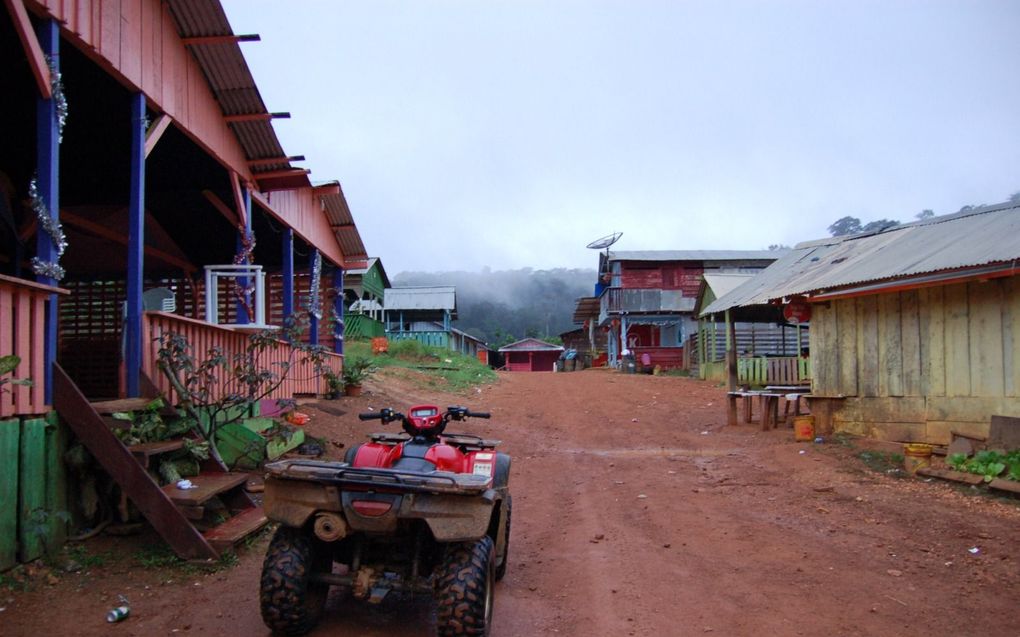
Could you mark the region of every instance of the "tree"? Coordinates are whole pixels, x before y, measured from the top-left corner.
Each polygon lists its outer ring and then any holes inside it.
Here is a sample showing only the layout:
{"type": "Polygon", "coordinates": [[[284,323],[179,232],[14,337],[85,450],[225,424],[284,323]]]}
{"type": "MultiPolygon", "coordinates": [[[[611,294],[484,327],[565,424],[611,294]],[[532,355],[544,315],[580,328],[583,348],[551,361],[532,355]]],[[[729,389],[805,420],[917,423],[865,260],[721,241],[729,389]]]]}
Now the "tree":
{"type": "Polygon", "coordinates": [[[790,246],[783,244],[771,244],[767,247],[769,251],[788,250],[790,249],[790,246]]]}
{"type": "Polygon", "coordinates": [[[865,224],[861,229],[862,232],[880,232],[900,225],[899,221],[887,219],[879,219],[865,224]]]}
{"type": "Polygon", "coordinates": [[[1020,191],[1017,191],[1010,195],[1009,199],[1007,200],[1011,203],[1020,203],[1020,191]]]}
{"type": "Polygon", "coordinates": [[[861,222],[859,218],[846,216],[839,219],[827,228],[832,236],[841,236],[855,234],[861,231],[861,222]]]}
{"type": "Polygon", "coordinates": [[[935,216],[935,213],[930,209],[924,209],[914,217],[920,220],[923,220],[931,218],[935,216]]]}

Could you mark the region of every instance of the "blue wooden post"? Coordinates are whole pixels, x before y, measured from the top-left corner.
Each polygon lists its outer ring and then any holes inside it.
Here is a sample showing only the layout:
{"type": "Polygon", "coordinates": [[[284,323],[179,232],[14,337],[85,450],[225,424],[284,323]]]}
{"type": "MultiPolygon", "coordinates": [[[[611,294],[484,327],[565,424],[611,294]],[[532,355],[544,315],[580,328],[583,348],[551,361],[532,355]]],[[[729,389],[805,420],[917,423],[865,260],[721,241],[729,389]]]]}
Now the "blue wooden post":
{"type": "Polygon", "coordinates": [[[334,327],[334,352],[340,354],[344,354],[344,331],[345,327],[344,310],[344,269],[338,265],[334,270],[333,275],[333,286],[337,293],[334,299],[334,309],[335,319],[339,322],[334,327]]]}
{"type": "MultiPolygon", "coordinates": [[[[59,219],[59,124],[54,100],[39,98],[37,102],[37,186],[39,195],[53,218],[59,219]]],[[[46,307],[45,327],[44,372],[45,402],[52,405],[52,366],[56,359],[58,326],[57,295],[51,295],[46,307]]],[[[43,52],[52,60],[54,68],[59,71],[59,24],[54,20],[46,20],[38,26],[37,33],[43,52]]],[[[40,227],[37,231],[36,252],[39,259],[45,262],[56,262],[57,250],[51,236],[40,227]]],[[[36,279],[41,283],[52,285],[58,283],[53,279],[39,275],[36,279]]]]}
{"type": "MultiPolygon", "coordinates": [[[[311,313],[313,301],[309,293],[309,343],[312,345],[319,345],[319,320],[315,315],[311,313]]],[[[311,292],[311,280],[313,276],[315,262],[318,255],[318,250],[313,248],[310,253],[309,266],[309,288],[311,292]]],[[[321,277],[320,279],[320,287],[321,285],[321,277]]]]}
{"type": "Polygon", "coordinates": [[[136,93],[130,96],[131,119],[129,222],[129,233],[127,267],[127,306],[125,367],[126,383],[126,396],[131,397],[140,397],[139,376],[142,364],[142,301],[144,269],[145,150],[146,102],[144,93],[136,93]]]}
{"type": "Polygon", "coordinates": [[[282,311],[284,320],[293,315],[294,311],[294,238],[293,229],[287,228],[283,234],[282,251],[282,311]]]}

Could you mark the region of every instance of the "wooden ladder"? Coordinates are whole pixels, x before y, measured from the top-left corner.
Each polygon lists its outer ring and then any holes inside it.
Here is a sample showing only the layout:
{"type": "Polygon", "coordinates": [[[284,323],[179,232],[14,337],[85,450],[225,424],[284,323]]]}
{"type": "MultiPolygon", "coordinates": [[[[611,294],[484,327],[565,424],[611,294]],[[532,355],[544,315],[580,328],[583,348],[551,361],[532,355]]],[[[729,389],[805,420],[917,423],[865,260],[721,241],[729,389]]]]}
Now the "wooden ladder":
{"type": "Polygon", "coordinates": [[[114,434],[100,411],[139,409],[150,401],[132,399],[93,404],[89,402],[62,368],[54,362],[53,384],[54,409],[68,424],[83,444],[134,503],[153,527],[181,558],[193,560],[218,559],[221,552],[265,525],[267,521],[263,511],[243,489],[249,475],[242,473],[232,473],[214,463],[191,481],[198,488],[183,490],[172,484],[160,487],[147,470],[150,458],[182,447],[183,441],[167,441],[126,447],[114,434]],[[231,515],[226,521],[203,532],[192,523],[205,517],[206,507],[215,495],[221,500],[231,515]]]}

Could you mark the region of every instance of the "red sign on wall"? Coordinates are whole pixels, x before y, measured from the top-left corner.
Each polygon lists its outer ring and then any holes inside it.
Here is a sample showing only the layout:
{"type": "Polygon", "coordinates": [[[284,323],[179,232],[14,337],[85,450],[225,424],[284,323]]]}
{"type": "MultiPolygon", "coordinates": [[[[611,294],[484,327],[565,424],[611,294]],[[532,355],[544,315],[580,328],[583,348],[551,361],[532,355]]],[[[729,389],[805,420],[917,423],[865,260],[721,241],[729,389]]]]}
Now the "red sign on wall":
{"type": "Polygon", "coordinates": [[[811,317],[811,306],[803,296],[794,296],[783,308],[783,315],[786,321],[792,324],[797,324],[809,322],[811,317]]]}

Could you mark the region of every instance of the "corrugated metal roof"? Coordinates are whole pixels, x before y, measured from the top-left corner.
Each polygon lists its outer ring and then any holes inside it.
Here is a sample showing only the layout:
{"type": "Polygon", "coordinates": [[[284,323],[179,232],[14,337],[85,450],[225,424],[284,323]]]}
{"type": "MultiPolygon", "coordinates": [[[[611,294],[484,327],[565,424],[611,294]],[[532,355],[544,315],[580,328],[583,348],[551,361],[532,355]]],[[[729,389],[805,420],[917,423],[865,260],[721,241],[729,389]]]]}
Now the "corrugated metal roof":
{"type": "Polygon", "coordinates": [[[703,314],[720,312],[733,307],[766,304],[772,300],[797,295],[814,294],[869,283],[902,279],[921,275],[996,264],[1017,264],[1020,259],[1020,203],[1006,203],[938,217],[903,225],[880,232],[823,239],[802,243],[756,276],[706,308],[703,314]]]}
{"type": "Polygon", "coordinates": [[[720,298],[753,277],[755,275],[749,274],[727,273],[705,273],[703,277],[706,284],[712,291],[716,298],[720,298]]]}
{"type": "Polygon", "coordinates": [[[421,287],[401,287],[387,288],[384,292],[384,305],[387,310],[448,310],[456,312],[456,286],[423,286],[421,287]]]}
{"type": "MultiPolygon", "coordinates": [[[[189,46],[191,52],[198,63],[224,115],[257,115],[269,113],[237,42],[221,42],[189,46]]],[[[234,35],[222,6],[218,0],[167,0],[181,38],[234,35]]],[[[271,122],[267,120],[235,122],[229,124],[237,137],[248,160],[277,158],[285,155],[271,122]]],[[[290,162],[282,162],[251,167],[253,175],[292,168],[290,162]]],[[[309,186],[307,175],[287,176],[287,186],[309,186]]]]}
{"type": "Polygon", "coordinates": [[[785,250],[650,250],[646,251],[609,251],[609,261],[726,261],[759,260],[773,261],[785,254],[785,250]]]}
{"type": "Polygon", "coordinates": [[[336,192],[332,192],[332,188],[324,189],[330,192],[320,196],[329,223],[345,258],[360,260],[367,258],[367,252],[354,221],[339,181],[331,181],[317,186],[336,186],[336,192]]]}
{"type": "Polygon", "coordinates": [[[562,351],[565,349],[561,346],[555,345],[533,338],[526,338],[507,345],[499,349],[498,352],[517,351],[562,351]]]}

